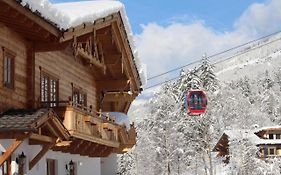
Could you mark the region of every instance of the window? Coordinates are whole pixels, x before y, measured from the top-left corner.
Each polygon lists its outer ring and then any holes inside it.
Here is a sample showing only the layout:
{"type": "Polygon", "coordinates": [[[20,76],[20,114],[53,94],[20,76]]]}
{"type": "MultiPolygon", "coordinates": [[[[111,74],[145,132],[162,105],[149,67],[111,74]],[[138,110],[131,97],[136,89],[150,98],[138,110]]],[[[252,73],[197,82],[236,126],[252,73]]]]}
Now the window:
{"type": "Polygon", "coordinates": [[[14,61],[15,55],[5,49],[4,48],[3,60],[4,60],[3,64],[4,70],[3,68],[4,72],[3,71],[4,78],[3,76],[4,86],[11,89],[15,88],[14,87],[14,61]]]}
{"type": "Polygon", "coordinates": [[[11,175],[11,157],[9,157],[2,165],[1,167],[0,165],[0,175],[2,172],[2,175],[11,175]]]}
{"type": "Polygon", "coordinates": [[[269,134],[269,139],[273,139],[273,134],[269,134]]]}
{"type": "Polygon", "coordinates": [[[57,174],[56,171],[56,160],[52,159],[47,159],[47,175],[56,175],[57,174]]]}
{"type": "Polygon", "coordinates": [[[275,155],[275,148],[269,148],[268,151],[269,149],[268,153],[270,154],[267,154],[272,156],[275,155]]]}
{"type": "Polygon", "coordinates": [[[276,139],[280,139],[280,137],[281,139],[280,134],[276,134],[276,139]]]}
{"type": "Polygon", "coordinates": [[[266,148],[264,148],[264,156],[267,156],[268,154],[268,149],[266,148]]]}
{"type": "Polygon", "coordinates": [[[73,88],[73,102],[74,104],[78,104],[85,107],[87,106],[87,94],[79,88],[73,88]]]}
{"type": "Polygon", "coordinates": [[[49,107],[53,107],[57,106],[58,100],[58,95],[59,97],[58,90],[58,85],[59,83],[58,79],[45,73],[41,73],[41,102],[45,105],[49,107]]]}

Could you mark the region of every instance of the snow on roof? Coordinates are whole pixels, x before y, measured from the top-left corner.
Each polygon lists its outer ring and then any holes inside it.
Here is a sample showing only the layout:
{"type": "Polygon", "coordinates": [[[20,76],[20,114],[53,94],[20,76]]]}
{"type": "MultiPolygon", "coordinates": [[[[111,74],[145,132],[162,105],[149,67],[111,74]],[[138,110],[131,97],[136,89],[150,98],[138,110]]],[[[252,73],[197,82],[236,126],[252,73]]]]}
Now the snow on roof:
{"type": "Polygon", "coordinates": [[[261,140],[256,134],[255,135],[253,131],[249,130],[228,130],[224,132],[227,136],[228,136],[229,140],[230,141],[238,139],[246,138],[250,140],[249,141],[255,144],[256,144],[261,140]]]}
{"type": "Polygon", "coordinates": [[[93,22],[98,19],[103,18],[111,14],[120,12],[121,16],[127,35],[134,59],[135,64],[139,73],[140,79],[143,85],[145,85],[147,81],[146,70],[146,65],[142,64],[138,56],[137,51],[135,47],[133,39],[133,34],[129,22],[128,18],[126,14],[124,5],[121,2],[113,0],[103,0],[85,1],[65,3],[53,4],[46,0],[22,0],[21,5],[28,7],[31,11],[35,12],[39,12],[42,17],[47,20],[53,23],[60,29],[65,30],[79,25],[86,22],[93,22]]]}
{"type": "Polygon", "coordinates": [[[255,133],[266,130],[271,130],[274,129],[272,130],[276,129],[280,129],[281,131],[281,126],[279,125],[275,125],[277,126],[270,126],[259,128],[254,131],[255,133]]]}
{"type": "MultiPolygon", "coordinates": [[[[253,130],[244,130],[240,129],[242,130],[227,130],[223,133],[226,134],[228,137],[229,141],[233,141],[233,140],[245,138],[249,139],[250,142],[256,145],[260,145],[277,144],[281,144],[281,139],[263,139],[257,136],[253,130]]],[[[271,127],[265,127],[268,128],[273,128],[271,127]]],[[[280,126],[279,127],[280,129],[280,126]]]]}

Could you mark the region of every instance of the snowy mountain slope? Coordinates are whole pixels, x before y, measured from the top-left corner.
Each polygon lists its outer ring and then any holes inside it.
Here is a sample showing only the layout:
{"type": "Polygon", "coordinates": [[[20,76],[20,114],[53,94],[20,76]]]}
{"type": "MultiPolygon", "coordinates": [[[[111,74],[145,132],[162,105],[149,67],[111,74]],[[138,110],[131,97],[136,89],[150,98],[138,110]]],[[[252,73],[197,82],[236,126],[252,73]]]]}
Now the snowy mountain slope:
{"type": "Polygon", "coordinates": [[[281,65],[281,33],[273,36],[263,41],[257,42],[239,49],[236,53],[227,57],[222,58],[214,62],[215,72],[219,79],[222,81],[236,80],[246,76],[251,79],[254,79],[262,73],[263,73],[267,70],[269,73],[276,69],[280,69],[281,65]]]}

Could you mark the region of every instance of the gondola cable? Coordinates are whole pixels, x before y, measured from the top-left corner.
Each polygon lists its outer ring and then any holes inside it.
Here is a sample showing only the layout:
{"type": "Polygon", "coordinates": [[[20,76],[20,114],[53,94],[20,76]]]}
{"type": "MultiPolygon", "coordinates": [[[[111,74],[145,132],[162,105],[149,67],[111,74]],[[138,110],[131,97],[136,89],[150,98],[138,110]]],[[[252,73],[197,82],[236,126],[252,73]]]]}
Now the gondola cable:
{"type": "MultiPolygon", "coordinates": [[[[253,43],[271,36],[275,35],[279,33],[281,33],[281,31],[280,31],[273,33],[254,40],[248,42],[234,47],[223,51],[212,55],[207,57],[208,58],[212,58],[214,57],[238,48],[245,46],[245,45],[253,43]]],[[[201,62],[201,59],[199,59],[195,61],[187,64],[185,65],[171,70],[157,75],[152,77],[148,78],[148,80],[154,79],[156,78],[177,70],[185,68],[185,67],[193,65],[197,63],[201,62]]],[[[150,89],[172,81],[177,79],[181,76],[177,76],[177,77],[172,78],[168,80],[163,81],[163,82],[152,85],[148,87],[144,88],[144,90],[150,89]]],[[[254,48],[250,49],[247,50],[238,54],[239,55],[241,55],[253,50],[260,48],[260,47],[268,45],[279,40],[281,40],[281,36],[280,38],[274,40],[270,42],[254,48]]],[[[230,59],[238,55],[234,55],[234,56],[227,57],[226,59],[219,60],[213,64],[217,64],[230,59]]]]}
{"type": "MultiPolygon", "coordinates": [[[[247,42],[239,45],[222,51],[214,54],[207,57],[208,59],[213,58],[217,56],[228,52],[239,48],[255,42],[259,41],[277,34],[281,33],[281,31],[277,31],[277,32],[272,33],[268,35],[264,36],[261,37],[247,42]]],[[[201,60],[202,59],[198,59],[198,60],[191,62],[187,64],[170,70],[148,78],[147,81],[157,78],[170,73],[184,68],[195,64],[200,62],[201,60]]]]}

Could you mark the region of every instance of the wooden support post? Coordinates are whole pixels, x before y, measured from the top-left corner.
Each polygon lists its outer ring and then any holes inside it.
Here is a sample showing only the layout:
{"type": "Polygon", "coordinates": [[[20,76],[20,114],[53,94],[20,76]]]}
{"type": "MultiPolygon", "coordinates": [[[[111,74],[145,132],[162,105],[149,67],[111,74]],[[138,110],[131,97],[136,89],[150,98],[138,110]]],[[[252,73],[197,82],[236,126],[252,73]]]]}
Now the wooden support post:
{"type": "Polygon", "coordinates": [[[29,170],[31,170],[38,162],[48,151],[53,145],[51,144],[46,144],[45,146],[44,144],[40,152],[30,161],[29,166],[29,170]]]}
{"type": "Polygon", "coordinates": [[[11,155],[20,145],[23,141],[23,140],[16,139],[16,141],[12,144],[10,146],[2,156],[0,156],[0,166],[2,166],[2,165],[11,155]]]}

